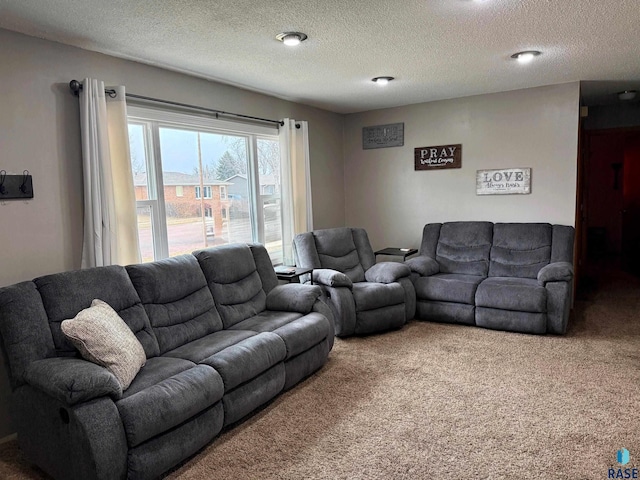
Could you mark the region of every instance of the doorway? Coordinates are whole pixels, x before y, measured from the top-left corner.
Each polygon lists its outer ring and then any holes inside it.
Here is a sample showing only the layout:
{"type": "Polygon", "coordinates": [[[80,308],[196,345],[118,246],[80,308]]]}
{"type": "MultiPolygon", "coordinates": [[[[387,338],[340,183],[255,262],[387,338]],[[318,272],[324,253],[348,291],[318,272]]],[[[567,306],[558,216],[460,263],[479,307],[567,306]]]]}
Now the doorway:
{"type": "Polygon", "coordinates": [[[619,268],[634,275],[640,276],[640,128],[619,128],[621,129],[587,130],[583,131],[582,162],[582,192],[581,196],[582,214],[582,244],[579,261],[582,273],[581,283],[588,283],[603,269],[619,268]]]}

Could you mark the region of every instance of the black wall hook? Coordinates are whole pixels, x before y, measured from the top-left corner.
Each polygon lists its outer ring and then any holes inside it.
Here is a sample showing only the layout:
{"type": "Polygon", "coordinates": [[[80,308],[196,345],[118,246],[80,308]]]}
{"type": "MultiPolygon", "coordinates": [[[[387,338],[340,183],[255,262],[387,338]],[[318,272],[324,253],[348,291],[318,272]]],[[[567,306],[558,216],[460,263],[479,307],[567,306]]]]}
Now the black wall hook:
{"type": "Polygon", "coordinates": [[[33,198],[33,182],[28,170],[24,170],[21,175],[6,174],[6,170],[0,170],[0,200],[25,199],[29,199],[33,198]]]}

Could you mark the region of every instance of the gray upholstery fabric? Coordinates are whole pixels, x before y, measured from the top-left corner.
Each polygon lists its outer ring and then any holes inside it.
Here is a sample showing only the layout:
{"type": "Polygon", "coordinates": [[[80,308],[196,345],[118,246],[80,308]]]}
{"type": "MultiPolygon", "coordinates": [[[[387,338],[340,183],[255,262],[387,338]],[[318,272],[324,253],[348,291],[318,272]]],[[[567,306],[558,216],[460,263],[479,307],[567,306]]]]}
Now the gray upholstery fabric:
{"type": "Polygon", "coordinates": [[[479,325],[484,327],[532,333],[565,333],[571,304],[571,294],[574,229],[568,226],[539,223],[498,223],[494,225],[488,222],[453,222],[444,224],[428,224],[424,226],[420,256],[405,262],[412,270],[410,278],[415,287],[416,299],[416,316],[420,319],[479,325]],[[486,246],[490,246],[488,270],[475,277],[464,275],[445,275],[441,272],[457,269],[471,269],[485,263],[486,246]],[[430,260],[436,255],[437,261],[430,260]]]}
{"type": "Polygon", "coordinates": [[[450,222],[442,225],[437,245],[435,257],[439,264],[441,273],[450,273],[483,276],[487,275],[489,263],[489,255],[492,243],[493,224],[489,222],[450,222]]]}
{"type": "Polygon", "coordinates": [[[72,344],[65,338],[60,328],[60,324],[63,320],[75,317],[78,312],[89,307],[93,299],[99,299],[110,305],[130,327],[142,345],[148,358],[158,356],[159,348],[155,335],[151,328],[149,320],[138,295],[124,267],[118,266],[108,266],[76,271],[60,273],[37,278],[34,281],[40,293],[48,318],[55,347],[58,355],[73,355],[76,351],[72,344]]]}
{"type": "Polygon", "coordinates": [[[414,283],[417,297],[422,300],[426,300],[450,302],[462,303],[470,305],[475,305],[475,296],[478,286],[485,277],[468,275],[439,273],[435,275],[417,278],[414,283]]]}
{"type": "Polygon", "coordinates": [[[127,272],[143,304],[158,342],[161,354],[221,329],[222,322],[214,304],[213,298],[198,262],[192,255],[183,255],[154,262],[127,266],[127,272]]]}
{"type": "Polygon", "coordinates": [[[361,312],[404,303],[404,290],[400,284],[396,283],[389,284],[365,282],[359,282],[353,284],[353,296],[356,307],[356,312],[361,312]]]}
{"type": "Polygon", "coordinates": [[[335,336],[346,336],[355,334],[356,318],[356,309],[352,291],[350,288],[342,287],[337,288],[325,287],[325,294],[323,297],[332,311],[334,319],[335,331],[335,336]]]}
{"type": "MultiPolygon", "coordinates": [[[[154,479],[201,448],[225,426],[234,423],[323,366],[334,341],[334,309],[326,303],[327,295],[320,286],[279,285],[265,247],[257,244],[224,246],[141,265],[103,267],[46,276],[0,289],[0,336],[13,390],[12,401],[20,445],[27,458],[55,478],[112,479],[154,479]],[[146,363],[124,392],[117,380],[107,369],[81,359],[60,331],[60,323],[88,307],[95,298],[104,301],[117,312],[145,348],[146,363]]],[[[363,257],[369,263],[373,257],[371,253],[363,257]]],[[[346,289],[353,309],[351,290],[346,289]]],[[[356,241],[368,240],[361,234],[356,241]]]]}
{"type": "Polygon", "coordinates": [[[517,332],[526,333],[543,334],[546,332],[547,316],[543,313],[535,313],[487,308],[483,307],[476,307],[476,325],[487,328],[517,332]]]}
{"type": "Polygon", "coordinates": [[[536,223],[496,223],[494,227],[494,235],[489,272],[489,276],[496,277],[509,277],[536,278],[540,269],[551,262],[552,228],[550,224],[536,223]]]}
{"type": "Polygon", "coordinates": [[[446,302],[430,301],[422,301],[418,300],[416,306],[416,316],[421,319],[438,322],[451,323],[469,325],[475,325],[475,307],[472,305],[446,302]]]}
{"type": "Polygon", "coordinates": [[[4,346],[5,364],[13,390],[24,382],[24,372],[32,361],[55,356],[55,349],[51,332],[41,298],[33,282],[24,282],[0,289],[0,337],[4,346]]]}
{"type": "Polygon", "coordinates": [[[538,284],[536,280],[526,278],[510,277],[490,277],[483,281],[478,287],[476,294],[475,303],[477,307],[487,307],[515,311],[542,313],[546,313],[547,301],[547,296],[546,289],[538,284]]]}
{"type": "Polygon", "coordinates": [[[304,315],[297,312],[292,312],[270,311],[266,310],[253,317],[251,317],[231,327],[230,331],[238,330],[241,331],[264,332],[270,332],[278,328],[302,317],[304,315]]]}
{"type": "Polygon", "coordinates": [[[404,304],[400,304],[387,306],[365,311],[360,311],[356,313],[356,323],[354,333],[358,335],[364,335],[379,332],[385,330],[400,328],[406,323],[404,304]]]}
{"type": "Polygon", "coordinates": [[[224,417],[222,402],[218,402],[213,406],[208,408],[181,425],[130,450],[128,457],[128,465],[127,480],[151,480],[159,478],[166,471],[197,452],[215,437],[222,429],[224,417]]]}
{"type": "Polygon", "coordinates": [[[314,234],[311,232],[300,233],[294,236],[293,245],[294,258],[297,266],[307,268],[312,268],[317,269],[322,268],[322,266],[318,253],[315,242],[314,234]]]}
{"type": "Polygon", "coordinates": [[[116,404],[125,429],[128,445],[134,447],[155,436],[177,426],[220,400],[224,392],[223,384],[219,374],[209,366],[203,365],[198,365],[179,373],[124,399],[117,401],[116,404]]]}
{"type": "Polygon", "coordinates": [[[316,345],[326,340],[328,336],[332,333],[328,320],[318,313],[311,313],[273,330],[273,333],[279,336],[284,342],[286,349],[285,361],[313,348],[316,345]]]}
{"type": "Polygon", "coordinates": [[[406,261],[405,264],[410,267],[411,271],[419,274],[423,276],[428,276],[433,275],[440,272],[440,267],[437,261],[433,258],[426,256],[419,256],[414,258],[413,258],[406,261]]]}
{"type": "Polygon", "coordinates": [[[208,357],[257,334],[256,332],[241,330],[222,330],[193,341],[166,353],[164,356],[188,360],[197,364],[208,357]]]}
{"type": "Polygon", "coordinates": [[[193,252],[199,262],[213,296],[225,328],[228,328],[241,321],[257,314],[264,310],[266,305],[266,295],[262,285],[262,281],[257,269],[253,254],[248,245],[232,244],[193,252]]]}
{"type": "Polygon", "coordinates": [[[360,263],[365,272],[376,264],[376,259],[367,234],[366,230],[359,228],[350,228],[360,261],[360,263]]]}
{"type": "Polygon", "coordinates": [[[331,308],[324,299],[324,295],[323,297],[315,302],[312,311],[320,314],[325,317],[328,321],[328,325],[330,329],[330,332],[328,336],[329,352],[332,348],[334,343],[335,331],[335,318],[333,312],[331,308]]]}
{"type": "Polygon", "coordinates": [[[562,225],[552,225],[552,241],[551,262],[568,262],[573,263],[573,258],[574,236],[575,231],[573,227],[562,225]]]}
{"type": "Polygon", "coordinates": [[[546,284],[547,298],[547,332],[560,335],[566,333],[571,304],[572,282],[549,282],[546,284]]]}
{"type": "Polygon", "coordinates": [[[270,400],[283,390],[285,383],[285,368],[283,363],[279,363],[252,380],[225,394],[223,401],[225,415],[224,418],[224,426],[227,426],[243,418],[257,408],[270,400]]]}
{"type": "Polygon", "coordinates": [[[422,239],[419,251],[419,256],[426,256],[435,259],[436,257],[436,251],[442,225],[441,223],[431,223],[424,226],[423,231],[422,239]]]}
{"type": "Polygon", "coordinates": [[[352,288],[353,283],[349,277],[342,273],[335,270],[329,269],[314,269],[312,273],[313,281],[319,284],[331,287],[343,287],[352,288]]]}
{"type": "Polygon", "coordinates": [[[367,282],[385,283],[385,284],[397,282],[401,278],[407,277],[410,275],[411,271],[409,267],[401,263],[395,262],[381,262],[370,267],[365,273],[365,278],[367,282]]]}
{"type": "Polygon", "coordinates": [[[172,376],[180,373],[194,367],[195,363],[190,361],[163,356],[148,359],[146,364],[138,373],[129,387],[123,393],[123,398],[133,395],[150,387],[172,376]]]}
{"type": "Polygon", "coordinates": [[[283,389],[288,390],[323,366],[326,362],[332,343],[328,342],[330,337],[333,342],[333,335],[322,342],[294,357],[289,360],[284,364],[285,370],[285,383],[283,389]]]}
{"type": "MultiPolygon", "coordinates": [[[[318,230],[313,232],[318,257],[320,261],[319,267],[336,270],[343,273],[354,282],[360,282],[365,280],[364,273],[365,269],[358,253],[351,228],[335,228],[333,229],[318,230]]],[[[312,268],[305,265],[298,265],[305,268],[312,268]]],[[[359,238],[359,242],[362,242],[362,238],[359,238]]]]}
{"type": "Polygon", "coordinates": [[[398,282],[402,287],[404,291],[405,317],[407,322],[415,317],[416,305],[416,294],[415,289],[413,283],[409,277],[405,277],[398,280],[398,282]]]}
{"type": "Polygon", "coordinates": [[[127,469],[127,445],[123,427],[115,404],[110,398],[104,397],[70,407],[41,391],[27,385],[16,388],[13,399],[14,411],[14,420],[19,427],[18,442],[21,450],[29,461],[34,463],[54,478],[67,479],[87,479],[108,480],[125,478],[127,469]]]}
{"type": "Polygon", "coordinates": [[[85,360],[66,357],[52,358],[34,361],[28,365],[24,376],[26,383],[44,392],[54,398],[68,405],[72,405],[104,396],[109,396],[114,399],[122,397],[122,389],[116,377],[105,368],[85,360]]]}
{"type": "Polygon", "coordinates": [[[297,312],[305,314],[310,312],[314,304],[322,293],[321,288],[317,286],[294,284],[290,284],[278,286],[271,290],[267,296],[266,301],[266,309],[271,310],[293,312],[297,312]]]}
{"type": "Polygon", "coordinates": [[[402,286],[397,280],[401,278],[409,279],[411,270],[401,263],[375,264],[375,257],[365,230],[360,228],[336,228],[315,231],[297,235],[294,239],[294,250],[298,267],[313,268],[313,278],[316,283],[323,286],[323,299],[329,306],[333,314],[335,331],[336,336],[352,335],[361,332],[365,334],[373,332],[372,328],[383,330],[400,326],[415,314],[415,294],[412,290],[412,284],[405,282],[402,286]],[[403,304],[403,319],[386,315],[400,309],[387,307],[403,304]],[[361,318],[366,324],[359,328],[357,324],[361,318]],[[379,313],[369,312],[373,309],[380,309],[379,313]]]}
{"type": "Polygon", "coordinates": [[[265,292],[267,294],[279,284],[271,259],[264,245],[258,244],[249,244],[249,247],[253,255],[257,270],[262,282],[262,285],[265,292]]]}
{"type": "Polygon", "coordinates": [[[256,377],[261,373],[284,360],[286,356],[286,347],[283,340],[277,335],[269,332],[265,332],[246,339],[215,354],[205,359],[201,363],[211,366],[220,374],[224,383],[225,392],[229,392],[238,386],[256,377]]]}
{"type": "Polygon", "coordinates": [[[540,285],[544,285],[548,282],[554,282],[561,281],[568,282],[573,279],[573,265],[568,262],[554,262],[545,266],[538,272],[537,279],[540,285]]]}

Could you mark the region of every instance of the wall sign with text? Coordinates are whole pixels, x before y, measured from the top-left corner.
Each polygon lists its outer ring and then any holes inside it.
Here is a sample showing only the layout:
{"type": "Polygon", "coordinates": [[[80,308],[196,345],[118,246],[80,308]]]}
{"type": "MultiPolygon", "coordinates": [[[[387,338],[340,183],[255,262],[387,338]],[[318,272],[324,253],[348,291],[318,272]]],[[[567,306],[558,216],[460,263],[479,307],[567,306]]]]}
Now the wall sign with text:
{"type": "Polygon", "coordinates": [[[381,125],[375,126],[363,127],[363,149],[371,149],[389,147],[404,146],[404,123],[396,123],[394,124],[381,125]]]}
{"type": "Polygon", "coordinates": [[[511,169],[478,170],[476,180],[476,189],[477,195],[517,194],[527,194],[531,193],[531,168],[509,168],[511,169]]]}
{"type": "Polygon", "coordinates": [[[456,168],[461,168],[462,150],[462,144],[447,145],[426,147],[419,147],[414,149],[415,170],[434,170],[456,168]]]}

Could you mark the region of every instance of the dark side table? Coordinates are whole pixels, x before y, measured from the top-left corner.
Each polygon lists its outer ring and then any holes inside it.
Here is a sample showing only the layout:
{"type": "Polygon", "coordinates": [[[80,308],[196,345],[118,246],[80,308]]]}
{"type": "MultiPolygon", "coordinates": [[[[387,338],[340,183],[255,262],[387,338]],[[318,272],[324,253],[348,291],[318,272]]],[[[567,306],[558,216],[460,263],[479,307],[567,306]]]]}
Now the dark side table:
{"type": "MultiPolygon", "coordinates": [[[[276,275],[279,280],[287,281],[289,282],[300,283],[300,276],[312,273],[313,269],[309,268],[289,267],[275,267],[276,275]]],[[[311,274],[311,284],[313,284],[313,278],[311,274]]]]}
{"type": "Polygon", "coordinates": [[[403,257],[403,261],[405,261],[407,257],[415,254],[419,251],[417,249],[399,248],[392,248],[390,247],[374,252],[376,259],[378,255],[399,256],[403,257]]]}

